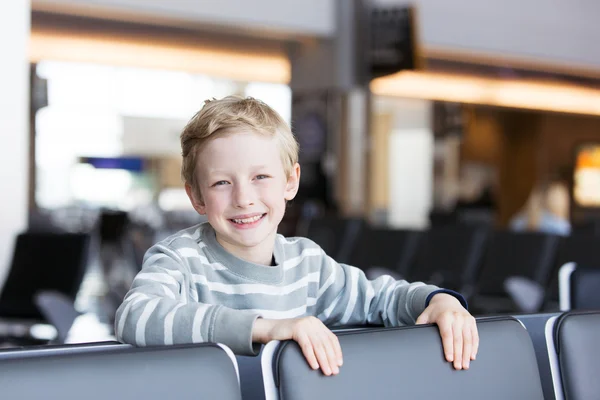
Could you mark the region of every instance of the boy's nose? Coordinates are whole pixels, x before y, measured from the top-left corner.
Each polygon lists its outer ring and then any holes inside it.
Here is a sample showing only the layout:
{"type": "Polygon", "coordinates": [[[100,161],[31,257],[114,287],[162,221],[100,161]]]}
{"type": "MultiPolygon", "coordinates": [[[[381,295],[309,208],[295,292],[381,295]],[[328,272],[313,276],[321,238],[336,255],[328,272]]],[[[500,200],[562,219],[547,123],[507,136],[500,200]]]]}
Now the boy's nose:
{"type": "Polygon", "coordinates": [[[238,186],[235,192],[234,197],[234,205],[239,208],[242,208],[250,206],[254,204],[253,192],[250,188],[238,186]]]}

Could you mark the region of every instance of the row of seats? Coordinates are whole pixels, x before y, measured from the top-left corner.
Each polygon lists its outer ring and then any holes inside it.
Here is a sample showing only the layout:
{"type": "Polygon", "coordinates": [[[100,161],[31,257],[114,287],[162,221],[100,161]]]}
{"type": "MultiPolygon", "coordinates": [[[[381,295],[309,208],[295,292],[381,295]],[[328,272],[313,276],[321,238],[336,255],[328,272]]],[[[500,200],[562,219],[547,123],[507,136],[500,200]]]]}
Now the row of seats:
{"type": "Polygon", "coordinates": [[[31,350],[0,350],[0,383],[3,395],[9,398],[31,399],[38,398],[86,398],[90,400],[112,398],[143,398],[148,399],[179,398],[292,400],[365,398],[390,399],[404,398],[417,399],[439,398],[468,400],[475,399],[596,399],[600,389],[597,373],[600,368],[600,345],[597,340],[600,330],[600,311],[586,313],[543,314],[508,317],[483,318],[478,320],[481,343],[478,355],[468,371],[456,371],[443,357],[439,335],[436,327],[431,325],[395,328],[373,328],[343,329],[336,331],[344,353],[344,364],[338,376],[327,377],[308,366],[297,343],[291,341],[270,343],[264,347],[259,357],[236,357],[224,346],[213,344],[189,345],[152,348],[134,348],[126,345],[105,343],[43,348],[31,350]]]}
{"type": "MultiPolygon", "coordinates": [[[[504,275],[511,274],[530,276],[523,271],[532,266],[539,265],[532,256],[524,256],[528,243],[532,254],[540,253],[535,244],[537,239],[545,239],[544,235],[517,234],[495,232],[491,235],[487,232],[476,228],[462,227],[433,229],[426,232],[375,230],[363,226],[361,230],[355,230],[354,235],[360,235],[349,255],[356,265],[363,266],[372,263],[390,268],[395,261],[413,260],[418,267],[408,279],[431,281],[440,285],[459,290],[469,298],[472,312],[495,310],[497,303],[485,310],[485,294],[499,295],[494,290],[495,286],[501,286],[504,275]],[[452,282],[468,282],[476,288],[475,295],[470,296],[469,285],[452,282]],[[483,271],[478,274],[479,260],[485,258],[483,271]],[[483,257],[483,244],[487,241],[488,253],[483,257]],[[378,247],[374,250],[368,248],[376,243],[378,247]],[[479,282],[469,277],[479,276],[479,282]]],[[[56,233],[30,233],[18,235],[10,271],[0,297],[0,316],[3,320],[34,321],[49,321],[58,329],[60,342],[77,315],[71,304],[79,288],[83,274],[88,263],[90,236],[86,234],[56,233]],[[57,309],[55,305],[57,297],[71,306],[57,309]],[[48,291],[52,293],[49,304],[47,295],[48,291]],[[65,316],[65,310],[72,312],[65,316]]],[[[600,265],[600,261],[589,260],[577,268],[575,263],[567,263],[565,277],[571,279],[561,284],[561,310],[600,308],[600,268],[588,268],[600,265]]],[[[568,259],[581,259],[581,253],[586,254],[586,250],[597,246],[566,246],[578,242],[576,237],[563,239],[563,249],[573,249],[565,254],[568,259]]],[[[530,268],[539,274],[548,267],[530,268]]],[[[525,311],[536,311],[536,307],[521,307],[525,311]]]]}
{"type": "Polygon", "coordinates": [[[563,238],[558,236],[532,232],[491,231],[484,227],[462,225],[438,227],[423,231],[373,228],[361,220],[328,217],[312,220],[300,234],[304,234],[322,246],[327,253],[340,262],[356,266],[366,271],[374,267],[381,267],[411,281],[425,281],[459,291],[469,299],[475,310],[481,313],[508,312],[536,312],[542,309],[558,309],[558,267],[567,262],[574,262],[586,266],[600,266],[600,247],[596,245],[598,239],[593,236],[575,235],[563,238]],[[542,298],[535,304],[527,308],[522,308],[512,300],[507,289],[507,280],[512,277],[520,277],[543,291],[542,298]]]}
{"type": "Polygon", "coordinates": [[[587,266],[580,266],[573,262],[563,264],[559,271],[559,302],[561,311],[600,309],[600,268],[590,268],[587,266]]]}
{"type": "Polygon", "coordinates": [[[84,345],[42,348],[34,350],[10,350],[0,352],[0,383],[3,399],[84,399],[91,400],[124,399],[206,399],[239,400],[241,396],[237,366],[233,353],[225,346],[209,344],[148,348],[138,348],[117,344],[88,344],[84,345]]]}

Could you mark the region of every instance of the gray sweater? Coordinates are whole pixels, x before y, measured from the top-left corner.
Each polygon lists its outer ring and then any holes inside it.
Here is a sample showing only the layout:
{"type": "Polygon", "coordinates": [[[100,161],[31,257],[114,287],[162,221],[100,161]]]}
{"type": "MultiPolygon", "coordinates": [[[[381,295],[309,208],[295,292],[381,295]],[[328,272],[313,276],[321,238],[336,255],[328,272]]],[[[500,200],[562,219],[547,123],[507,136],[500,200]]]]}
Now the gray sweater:
{"type": "Polygon", "coordinates": [[[275,266],[257,265],[238,258],[229,253],[217,242],[214,230],[207,222],[182,231],[154,245],[145,255],[142,270],[135,278],[131,288],[117,311],[115,329],[118,340],[138,346],[207,342],[217,342],[229,346],[236,354],[256,355],[257,347],[252,344],[252,328],[256,318],[278,319],[315,316],[329,326],[352,325],[369,323],[390,326],[412,324],[425,308],[429,296],[439,289],[434,286],[395,280],[388,276],[383,276],[371,281],[357,268],[338,263],[324,253],[318,245],[308,239],[276,237],[274,252],[275,266]]]}

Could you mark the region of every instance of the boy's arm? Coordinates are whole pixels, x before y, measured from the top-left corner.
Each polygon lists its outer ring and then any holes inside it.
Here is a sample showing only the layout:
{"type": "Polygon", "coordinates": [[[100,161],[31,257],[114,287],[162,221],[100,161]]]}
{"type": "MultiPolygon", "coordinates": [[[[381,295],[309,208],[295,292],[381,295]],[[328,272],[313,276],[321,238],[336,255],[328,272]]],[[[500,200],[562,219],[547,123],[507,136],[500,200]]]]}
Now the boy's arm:
{"type": "Polygon", "coordinates": [[[130,290],[116,313],[115,326],[116,337],[119,341],[139,346],[162,345],[209,342],[216,342],[225,344],[237,354],[256,355],[257,349],[252,346],[252,326],[259,315],[241,310],[235,310],[222,306],[199,303],[192,289],[194,284],[185,261],[173,250],[161,245],[156,245],[146,254],[142,271],[135,277],[130,290]]]}
{"type": "Polygon", "coordinates": [[[321,279],[317,302],[317,316],[328,325],[381,324],[388,326],[397,326],[414,324],[419,315],[423,312],[432,296],[441,289],[432,285],[426,285],[420,282],[410,283],[403,280],[396,280],[389,276],[382,276],[372,281],[368,280],[363,271],[357,268],[342,264],[336,262],[328,256],[324,256],[321,271],[321,279]]]}
{"type": "Polygon", "coordinates": [[[478,350],[479,340],[475,319],[466,310],[466,302],[460,294],[420,282],[410,283],[385,276],[369,281],[361,270],[345,265],[338,264],[327,256],[322,269],[320,288],[318,293],[317,306],[318,318],[324,321],[327,325],[380,324],[391,326],[420,323],[436,323],[441,333],[445,357],[456,369],[469,368],[470,360],[474,360],[478,350]]]}

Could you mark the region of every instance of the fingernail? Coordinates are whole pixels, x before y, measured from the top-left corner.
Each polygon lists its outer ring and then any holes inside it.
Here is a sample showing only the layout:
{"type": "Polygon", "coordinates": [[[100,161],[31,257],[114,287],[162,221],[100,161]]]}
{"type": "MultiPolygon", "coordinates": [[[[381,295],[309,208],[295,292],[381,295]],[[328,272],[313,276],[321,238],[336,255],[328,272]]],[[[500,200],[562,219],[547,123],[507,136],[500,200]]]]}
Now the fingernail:
{"type": "Polygon", "coordinates": [[[338,361],[338,366],[342,366],[343,364],[343,360],[341,359],[339,360],[338,361]]]}
{"type": "Polygon", "coordinates": [[[470,364],[471,363],[467,362],[465,364],[465,369],[469,369],[470,364]]]}
{"type": "Polygon", "coordinates": [[[312,364],[311,367],[316,370],[317,369],[319,368],[318,364],[312,364]]]}

